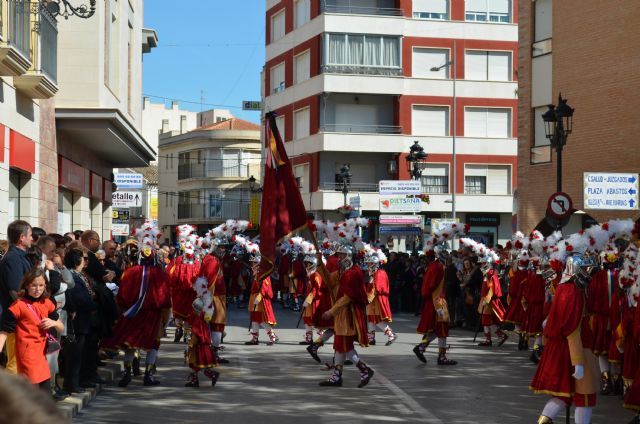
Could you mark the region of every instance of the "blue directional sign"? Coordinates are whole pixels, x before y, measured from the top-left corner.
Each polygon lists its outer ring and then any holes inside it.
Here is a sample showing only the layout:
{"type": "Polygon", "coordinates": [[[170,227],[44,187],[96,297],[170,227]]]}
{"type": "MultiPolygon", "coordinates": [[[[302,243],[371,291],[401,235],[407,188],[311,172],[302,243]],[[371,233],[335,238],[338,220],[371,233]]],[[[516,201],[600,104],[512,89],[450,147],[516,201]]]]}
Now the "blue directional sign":
{"type": "Polygon", "coordinates": [[[639,210],[639,181],[637,173],[594,173],[586,172],[584,175],[584,208],[589,209],[612,210],[639,210]]]}

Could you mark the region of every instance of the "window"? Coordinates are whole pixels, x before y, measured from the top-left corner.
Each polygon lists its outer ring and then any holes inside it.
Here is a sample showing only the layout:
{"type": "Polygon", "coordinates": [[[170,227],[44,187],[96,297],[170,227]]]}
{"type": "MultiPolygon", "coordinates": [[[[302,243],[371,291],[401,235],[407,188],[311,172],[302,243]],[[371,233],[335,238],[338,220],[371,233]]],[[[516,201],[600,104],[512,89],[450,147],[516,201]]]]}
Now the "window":
{"type": "Polygon", "coordinates": [[[294,57],[294,83],[297,84],[310,78],[310,51],[305,51],[305,52],[294,57]]]}
{"type": "Polygon", "coordinates": [[[530,160],[531,164],[551,163],[551,150],[550,141],[547,137],[546,139],[545,126],[542,115],[549,109],[545,106],[536,108],[533,110],[534,128],[534,134],[532,146],[530,152],[530,160]]]}
{"type": "Polygon", "coordinates": [[[511,81],[511,52],[487,51],[466,51],[465,58],[465,79],[472,80],[507,81],[511,81]]]}
{"type": "Polygon", "coordinates": [[[465,194],[511,195],[511,167],[507,165],[465,165],[465,194]]]}
{"type": "Polygon", "coordinates": [[[285,118],[283,114],[282,116],[280,116],[276,117],[276,125],[280,134],[282,141],[285,141],[285,118]]]}
{"type": "Polygon", "coordinates": [[[465,0],[465,19],[468,21],[484,22],[499,23],[511,23],[511,0],[465,0]]]}
{"type": "Polygon", "coordinates": [[[294,139],[300,139],[309,136],[310,130],[310,108],[303,108],[305,109],[298,110],[294,112],[294,139]]]}
{"type": "MultiPolygon", "coordinates": [[[[400,71],[401,64],[400,59],[400,37],[396,37],[372,35],[342,34],[326,33],[324,39],[323,70],[329,72],[350,72],[354,73],[363,72],[358,68],[374,68],[379,69],[378,73],[385,73],[384,69],[391,69],[400,71]]],[[[377,73],[371,71],[365,73],[377,73]]]]}
{"type": "Polygon", "coordinates": [[[294,23],[296,29],[302,26],[310,20],[310,0],[296,0],[295,4],[294,23]]]}
{"type": "Polygon", "coordinates": [[[465,108],[465,137],[496,138],[507,138],[511,137],[511,110],[504,108],[465,108]]]}
{"type": "Polygon", "coordinates": [[[285,33],[285,14],[283,9],[282,11],[276,14],[271,17],[271,42],[278,40],[283,37],[284,37],[285,33]]]}
{"type": "Polygon", "coordinates": [[[433,136],[449,136],[449,108],[440,106],[416,106],[415,104],[412,108],[412,131],[413,135],[433,136]]]}
{"type": "Polygon", "coordinates": [[[309,164],[304,164],[300,165],[294,166],[294,174],[298,183],[298,186],[301,192],[309,192],[309,164]]]}
{"type": "Polygon", "coordinates": [[[534,4],[535,9],[534,28],[534,41],[536,42],[552,38],[552,0],[537,0],[534,4]]]}
{"type": "Polygon", "coordinates": [[[284,62],[283,62],[271,68],[271,93],[277,93],[285,90],[285,66],[284,62]]]}
{"type": "Polygon", "coordinates": [[[449,75],[449,67],[443,67],[437,71],[431,71],[431,68],[435,67],[439,67],[449,62],[449,49],[414,48],[412,54],[412,77],[418,77],[437,78],[446,79],[449,75]]]}
{"type": "Polygon", "coordinates": [[[449,4],[448,0],[413,0],[413,18],[421,19],[449,20],[449,4]]]}
{"type": "Polygon", "coordinates": [[[108,24],[107,28],[105,52],[105,83],[111,90],[117,92],[119,88],[120,62],[120,24],[119,15],[120,3],[116,0],[108,0],[108,13],[106,17],[108,24]]]}
{"type": "Polygon", "coordinates": [[[427,164],[423,170],[421,176],[422,191],[431,194],[440,194],[449,192],[449,166],[446,164],[427,164]]]}

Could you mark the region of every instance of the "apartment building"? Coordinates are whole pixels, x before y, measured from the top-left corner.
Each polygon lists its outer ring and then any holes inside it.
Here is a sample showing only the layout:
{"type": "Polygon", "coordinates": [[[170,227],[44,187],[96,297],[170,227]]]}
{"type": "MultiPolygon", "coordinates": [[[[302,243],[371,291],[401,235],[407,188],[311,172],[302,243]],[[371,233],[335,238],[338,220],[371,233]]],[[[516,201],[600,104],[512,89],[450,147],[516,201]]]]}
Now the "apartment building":
{"type": "Polygon", "coordinates": [[[537,227],[546,233],[552,229],[545,223],[545,212],[548,198],[556,189],[557,156],[545,134],[545,128],[542,116],[548,109],[547,105],[557,104],[560,93],[575,110],[573,117],[573,129],[563,150],[562,190],[570,195],[577,210],[563,230],[567,233],[574,232],[596,221],[602,222],[614,218],[637,218],[638,210],[625,210],[589,209],[584,201],[584,172],[621,173],[637,173],[640,161],[636,140],[640,124],[635,114],[640,107],[640,75],[637,71],[640,62],[634,50],[640,40],[640,34],[635,30],[639,16],[638,3],[628,0],[614,3],[592,0],[581,1],[578,8],[566,2],[547,0],[521,1],[519,5],[520,24],[519,103],[518,125],[519,131],[517,215],[518,225],[527,232],[537,227]]]}
{"type": "MultiPolygon", "coordinates": [[[[421,213],[427,226],[431,219],[452,217],[454,190],[456,218],[471,225],[476,237],[490,244],[506,241],[512,233],[513,194],[517,179],[517,96],[518,0],[267,0],[266,25],[266,59],[264,75],[264,107],[278,114],[278,124],[308,209],[323,217],[339,218],[335,211],[344,201],[339,173],[342,165],[349,162],[352,174],[349,196],[360,196],[361,214],[377,222],[380,215],[379,180],[410,179],[406,158],[411,145],[417,140],[428,155],[421,179],[423,192],[430,194],[431,204],[423,203],[421,213]]],[[[377,236],[384,240],[390,228],[377,227],[377,236]]]]}
{"type": "Polygon", "coordinates": [[[261,160],[260,127],[253,123],[235,118],[209,124],[181,134],[177,132],[169,132],[160,135],[158,160],[159,176],[158,194],[159,198],[159,215],[158,224],[167,239],[174,236],[176,225],[189,224],[196,226],[199,232],[203,233],[228,219],[249,219],[252,191],[249,182],[250,177],[260,180],[261,160]]]}

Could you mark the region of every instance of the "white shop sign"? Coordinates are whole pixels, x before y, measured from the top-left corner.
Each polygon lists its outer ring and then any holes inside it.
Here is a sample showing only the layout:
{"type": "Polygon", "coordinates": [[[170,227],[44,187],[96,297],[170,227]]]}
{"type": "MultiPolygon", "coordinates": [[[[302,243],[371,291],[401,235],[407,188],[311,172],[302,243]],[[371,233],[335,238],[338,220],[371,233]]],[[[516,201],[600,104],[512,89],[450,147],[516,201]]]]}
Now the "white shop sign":
{"type": "Polygon", "coordinates": [[[396,195],[414,195],[421,194],[421,182],[417,180],[379,180],[379,193],[381,196],[396,195]]]}

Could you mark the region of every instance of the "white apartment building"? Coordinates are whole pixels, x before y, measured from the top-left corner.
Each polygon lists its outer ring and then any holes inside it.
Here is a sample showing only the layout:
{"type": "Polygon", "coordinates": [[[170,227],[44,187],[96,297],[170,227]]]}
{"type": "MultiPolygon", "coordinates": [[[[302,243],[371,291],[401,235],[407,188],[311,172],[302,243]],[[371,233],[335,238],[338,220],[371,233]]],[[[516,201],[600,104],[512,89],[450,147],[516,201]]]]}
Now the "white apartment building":
{"type": "Polygon", "coordinates": [[[158,224],[168,240],[175,235],[176,225],[189,224],[196,226],[201,234],[228,219],[249,219],[251,192],[249,182],[251,176],[260,181],[261,158],[260,127],[254,123],[234,118],[196,128],[186,133],[170,132],[161,135],[159,145],[158,168],[159,182],[158,186],[159,206],[158,224]]]}
{"type": "MultiPolygon", "coordinates": [[[[349,197],[360,196],[361,214],[378,223],[380,216],[379,180],[410,179],[406,159],[411,145],[417,140],[428,155],[421,179],[423,192],[430,194],[431,204],[422,203],[421,212],[428,229],[431,219],[451,218],[454,190],[457,219],[471,225],[473,236],[490,244],[503,243],[510,238],[517,165],[517,95],[518,25],[513,0],[266,0],[266,59],[264,75],[264,107],[279,114],[278,125],[294,167],[307,208],[320,217],[338,218],[335,211],[343,202],[339,173],[343,164],[350,163],[352,176],[349,197]],[[455,134],[455,175],[453,182],[453,141],[455,134]]],[[[403,228],[375,225],[369,238],[404,238],[403,228]]]]}

